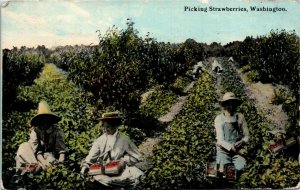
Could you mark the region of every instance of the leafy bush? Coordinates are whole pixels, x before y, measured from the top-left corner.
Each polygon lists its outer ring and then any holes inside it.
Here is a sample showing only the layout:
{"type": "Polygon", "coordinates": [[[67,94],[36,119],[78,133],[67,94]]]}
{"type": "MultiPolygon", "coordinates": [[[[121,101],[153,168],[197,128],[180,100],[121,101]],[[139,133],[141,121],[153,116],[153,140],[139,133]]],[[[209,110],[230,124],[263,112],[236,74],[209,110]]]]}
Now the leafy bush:
{"type": "Polygon", "coordinates": [[[251,66],[250,65],[246,65],[244,66],[239,70],[244,73],[250,71],[251,70],[251,66]]]}
{"type": "Polygon", "coordinates": [[[133,127],[129,127],[128,125],[123,125],[117,129],[119,130],[119,131],[128,136],[132,138],[129,139],[131,139],[133,143],[137,146],[143,142],[145,140],[146,136],[145,132],[141,129],[133,127]]]}
{"type": "Polygon", "coordinates": [[[98,47],[94,48],[88,48],[78,52],[62,52],[60,62],[55,63],[69,72],[69,76],[68,77],[78,85],[82,87],[93,95],[94,104],[100,109],[109,106],[111,106],[119,110],[124,110],[129,113],[137,111],[140,93],[138,91],[147,87],[147,74],[141,64],[141,60],[137,59],[138,55],[137,52],[143,41],[137,37],[137,32],[132,28],[133,23],[128,23],[128,29],[121,31],[114,27],[110,28],[102,37],[99,33],[99,38],[100,42],[98,47]]]}
{"type": "Polygon", "coordinates": [[[287,32],[285,30],[279,31],[272,31],[267,35],[255,38],[251,37],[247,37],[238,47],[235,52],[235,58],[239,63],[240,68],[245,65],[250,65],[251,69],[257,72],[260,80],[263,82],[272,82],[280,84],[286,84],[297,96],[299,89],[299,74],[300,70],[299,38],[296,34],[295,31],[287,32]]]}
{"type": "Polygon", "coordinates": [[[157,119],[167,113],[170,108],[176,101],[178,97],[179,96],[170,91],[166,90],[165,91],[162,87],[158,87],[153,93],[151,93],[147,99],[147,101],[140,105],[140,110],[144,115],[152,117],[157,118],[157,119]]]}
{"type": "Polygon", "coordinates": [[[14,155],[11,150],[16,150],[18,145],[26,140],[28,136],[26,132],[29,132],[30,127],[28,121],[26,118],[31,116],[32,112],[27,112],[33,107],[32,102],[28,101],[21,101],[17,99],[17,89],[25,85],[29,85],[33,83],[34,79],[38,76],[44,64],[45,60],[44,56],[39,54],[35,49],[25,48],[27,47],[22,47],[19,49],[14,47],[12,50],[4,49],[3,52],[3,125],[2,130],[4,139],[2,139],[3,147],[2,159],[3,163],[3,168],[6,169],[11,166],[10,163],[14,163],[14,155]]]}
{"type": "Polygon", "coordinates": [[[290,125],[289,124],[288,128],[293,135],[295,136],[299,135],[299,131],[297,127],[299,119],[299,104],[297,101],[297,99],[289,88],[285,86],[281,85],[276,85],[274,91],[275,95],[272,101],[272,103],[277,104],[282,104],[282,108],[288,116],[290,125]]]}
{"type": "Polygon", "coordinates": [[[187,66],[190,67],[205,58],[205,55],[204,46],[201,44],[192,39],[187,39],[184,43],[180,44],[180,46],[176,55],[180,61],[186,63],[187,66]],[[179,59],[182,58],[181,60],[179,59]]]}
{"type": "Polygon", "coordinates": [[[13,109],[20,109],[27,106],[26,104],[21,106],[21,103],[16,101],[17,92],[16,91],[19,86],[29,85],[33,83],[33,80],[37,77],[43,66],[45,62],[45,57],[42,55],[37,53],[35,50],[26,48],[25,46],[20,49],[15,48],[11,50],[5,49],[3,51],[3,108],[5,113],[13,109]]]}
{"type": "Polygon", "coordinates": [[[135,114],[138,110],[140,96],[142,92],[151,87],[158,84],[163,85],[167,88],[172,84],[177,77],[182,75],[187,71],[189,61],[203,58],[203,49],[201,45],[195,42],[190,40],[180,45],[167,43],[161,43],[152,38],[148,35],[144,38],[138,37],[138,32],[133,28],[134,23],[128,18],[127,28],[123,30],[113,27],[109,29],[103,34],[99,34],[99,45],[79,50],[69,50],[59,53],[55,52],[52,57],[55,64],[69,73],[68,77],[78,85],[93,95],[94,104],[99,108],[109,106],[113,106],[117,109],[125,112],[129,115],[135,114]]]}
{"type": "Polygon", "coordinates": [[[245,73],[246,77],[246,81],[250,82],[254,82],[259,80],[259,75],[257,71],[250,71],[245,73]]]}
{"type": "Polygon", "coordinates": [[[274,97],[272,100],[273,105],[274,104],[278,104],[289,103],[296,101],[296,99],[293,95],[291,91],[286,87],[282,85],[276,85],[274,91],[275,96],[274,97]]]}
{"type": "Polygon", "coordinates": [[[268,156],[263,156],[261,162],[256,161],[252,161],[250,169],[249,167],[240,178],[240,186],[249,188],[268,188],[283,189],[289,187],[295,187],[300,179],[300,174],[299,176],[300,170],[299,163],[292,159],[287,158],[283,157],[277,158],[275,159],[267,155],[268,156]]]}
{"type": "Polygon", "coordinates": [[[80,174],[74,169],[72,169],[66,166],[69,163],[66,163],[62,164],[56,165],[50,168],[46,171],[42,171],[39,175],[35,176],[32,181],[31,189],[47,189],[51,188],[64,190],[77,189],[89,189],[89,187],[91,187],[90,177],[87,177],[80,174]]]}
{"type": "Polygon", "coordinates": [[[191,81],[188,77],[185,77],[181,76],[177,78],[173,84],[172,83],[170,89],[171,87],[172,91],[178,94],[182,94],[187,86],[191,81]]]}

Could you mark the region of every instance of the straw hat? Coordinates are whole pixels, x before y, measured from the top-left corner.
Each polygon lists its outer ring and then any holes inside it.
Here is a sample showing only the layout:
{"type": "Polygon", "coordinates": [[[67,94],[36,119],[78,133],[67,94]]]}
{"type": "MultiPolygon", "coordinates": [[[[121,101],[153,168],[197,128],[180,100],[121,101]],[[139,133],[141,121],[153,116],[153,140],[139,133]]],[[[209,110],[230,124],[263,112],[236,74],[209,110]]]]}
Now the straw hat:
{"type": "Polygon", "coordinates": [[[58,123],[61,119],[60,117],[53,113],[51,111],[49,107],[49,106],[46,101],[42,100],[39,104],[38,108],[38,112],[36,116],[32,118],[31,123],[32,126],[39,126],[41,123],[42,122],[46,120],[49,124],[53,124],[58,123]]]}
{"type": "Polygon", "coordinates": [[[112,120],[117,119],[122,119],[122,114],[118,111],[114,111],[116,112],[109,112],[103,113],[101,118],[99,119],[102,121],[112,120]]]}
{"type": "Polygon", "coordinates": [[[222,100],[219,101],[219,103],[223,106],[225,102],[231,101],[235,102],[238,106],[241,105],[242,101],[243,100],[241,100],[235,96],[236,95],[232,92],[226,92],[223,97],[222,100]]]}

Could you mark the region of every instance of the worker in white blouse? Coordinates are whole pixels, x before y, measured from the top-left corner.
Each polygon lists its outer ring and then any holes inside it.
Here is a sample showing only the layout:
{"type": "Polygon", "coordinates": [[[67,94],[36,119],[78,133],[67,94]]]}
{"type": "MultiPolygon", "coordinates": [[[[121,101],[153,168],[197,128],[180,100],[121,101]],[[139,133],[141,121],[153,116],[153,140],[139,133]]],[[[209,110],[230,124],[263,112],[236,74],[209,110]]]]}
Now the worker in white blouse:
{"type": "Polygon", "coordinates": [[[118,131],[118,127],[122,125],[121,116],[121,112],[109,112],[103,114],[101,120],[103,127],[103,134],[98,138],[94,141],[93,145],[83,163],[81,173],[83,174],[88,171],[89,166],[101,160],[107,163],[118,160],[124,170],[120,174],[113,176],[105,175],[107,174],[94,175],[93,178],[97,181],[106,186],[125,186],[129,184],[136,184],[138,179],[144,173],[134,165],[142,160],[142,155],[138,149],[132,141],[126,136],[118,131]]]}
{"type": "Polygon", "coordinates": [[[249,139],[249,132],[245,118],[243,114],[236,112],[237,108],[241,105],[242,101],[236,97],[234,93],[230,92],[226,92],[223,97],[220,103],[223,109],[221,113],[215,118],[214,125],[216,131],[217,147],[217,152],[216,159],[217,163],[227,164],[232,162],[237,170],[241,170],[245,167],[246,163],[245,154],[242,148],[248,143],[249,139]]]}

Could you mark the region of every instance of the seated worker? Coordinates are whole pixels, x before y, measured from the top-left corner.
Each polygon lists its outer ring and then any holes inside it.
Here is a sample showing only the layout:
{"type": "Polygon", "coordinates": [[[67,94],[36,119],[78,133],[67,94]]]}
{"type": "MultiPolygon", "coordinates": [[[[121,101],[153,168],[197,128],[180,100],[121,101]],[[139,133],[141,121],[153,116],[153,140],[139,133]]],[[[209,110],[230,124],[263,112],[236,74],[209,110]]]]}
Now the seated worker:
{"type": "Polygon", "coordinates": [[[223,71],[223,69],[219,62],[215,59],[212,65],[212,71],[216,72],[217,74],[221,74],[223,71]]]}
{"type": "Polygon", "coordinates": [[[142,156],[138,149],[132,141],[126,136],[118,131],[118,127],[122,125],[122,118],[120,112],[109,112],[102,114],[101,122],[102,120],[103,133],[100,137],[95,140],[90,150],[88,155],[85,159],[82,165],[81,174],[88,172],[89,168],[92,164],[99,163],[105,168],[105,172],[93,176],[93,179],[97,181],[106,186],[121,186],[134,185],[137,181],[140,176],[144,173],[134,165],[141,160],[142,156]],[[120,167],[124,170],[120,170],[120,173],[112,176],[106,173],[106,169],[105,165],[108,163],[112,163],[112,161],[119,161],[120,167]]]}
{"type": "Polygon", "coordinates": [[[63,162],[65,159],[65,154],[68,149],[65,144],[63,133],[61,130],[55,127],[55,124],[59,122],[61,118],[51,112],[49,106],[46,101],[40,101],[38,108],[38,112],[36,116],[32,118],[31,123],[32,128],[30,135],[30,139],[26,142],[22,143],[19,147],[17,151],[16,160],[16,167],[19,168],[23,164],[36,164],[44,170],[46,170],[54,162],[63,162]]]}
{"type": "Polygon", "coordinates": [[[202,72],[203,64],[201,60],[200,62],[199,62],[195,65],[194,66],[192,72],[193,78],[194,80],[200,76],[202,72]]]}
{"type": "Polygon", "coordinates": [[[217,152],[216,159],[217,163],[225,164],[229,163],[233,163],[238,171],[243,169],[246,165],[246,161],[244,153],[241,149],[248,143],[249,139],[249,133],[245,119],[243,114],[236,112],[237,108],[242,102],[240,99],[236,98],[234,93],[230,92],[226,92],[222,99],[219,103],[223,108],[222,112],[215,118],[214,122],[214,126],[216,131],[217,147],[217,152]]]}

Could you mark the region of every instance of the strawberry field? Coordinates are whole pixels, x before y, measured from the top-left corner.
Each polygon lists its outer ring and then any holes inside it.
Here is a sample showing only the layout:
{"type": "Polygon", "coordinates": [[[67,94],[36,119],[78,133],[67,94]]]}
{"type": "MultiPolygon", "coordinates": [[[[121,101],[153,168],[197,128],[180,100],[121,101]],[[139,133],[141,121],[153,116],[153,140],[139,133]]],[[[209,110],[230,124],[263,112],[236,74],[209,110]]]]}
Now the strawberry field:
{"type": "Polygon", "coordinates": [[[99,34],[99,44],[95,46],[77,46],[47,51],[47,55],[38,49],[22,47],[3,51],[3,84],[4,88],[3,93],[3,180],[6,187],[12,174],[7,170],[15,165],[15,153],[20,144],[28,140],[31,119],[36,113],[36,109],[39,101],[46,100],[54,113],[60,116],[63,120],[56,125],[63,130],[68,150],[66,162],[35,175],[27,184],[32,189],[40,189],[44,185],[49,184],[55,189],[89,189],[93,187],[89,177],[80,174],[80,164],[87,154],[92,142],[102,133],[99,118],[104,111],[121,110],[125,115],[124,124],[119,130],[128,135],[138,146],[159,131],[161,140],[149,159],[152,165],[145,173],[137,187],[141,189],[185,189],[224,188],[223,184],[216,183],[205,177],[205,164],[215,159],[215,136],[213,124],[214,118],[220,111],[218,101],[226,91],[232,91],[244,101],[238,110],[244,114],[250,131],[250,141],[247,150],[248,165],[234,186],[238,188],[283,188],[296,186],[300,179],[300,167],[298,159],[299,150],[298,143],[293,149],[275,157],[270,154],[267,148],[270,137],[266,136],[266,131],[273,128],[245,89],[245,85],[236,70],[241,68],[252,81],[258,80],[285,85],[290,91],[289,100],[282,98],[283,110],[289,115],[289,125],[285,126],[288,136],[299,137],[299,74],[299,38],[293,32],[277,31],[255,39],[248,37],[242,42],[231,47],[224,46],[236,62],[229,62],[227,57],[217,57],[218,62],[222,64],[224,71],[220,76],[210,71],[212,61],[208,56],[221,56],[219,52],[214,52],[213,48],[206,50],[202,44],[190,39],[178,44],[159,42],[150,36],[140,37],[135,29],[132,21],[128,19],[127,28],[123,29],[112,27],[103,34],[99,34]],[[158,118],[166,114],[182,95],[188,96],[187,102],[173,120],[166,124],[159,123],[158,118]],[[183,90],[192,82],[190,71],[198,61],[205,61],[205,69],[202,75],[196,80],[192,89],[188,93],[183,90]],[[154,91],[141,103],[141,96],[150,89],[154,91]]]}

